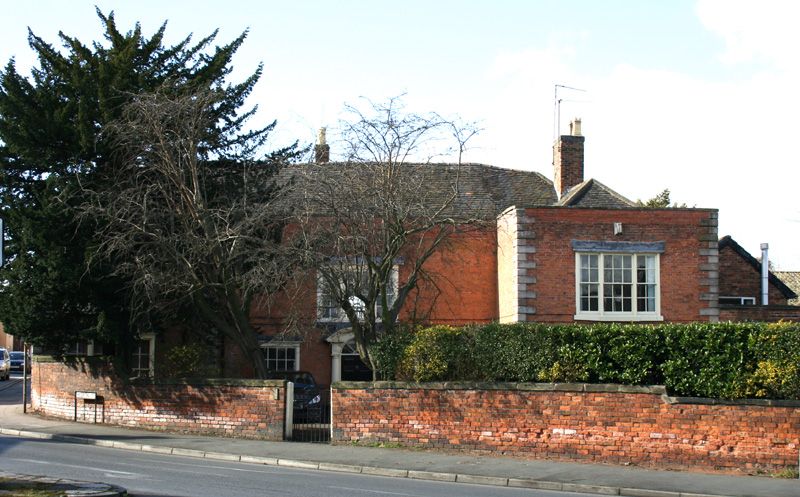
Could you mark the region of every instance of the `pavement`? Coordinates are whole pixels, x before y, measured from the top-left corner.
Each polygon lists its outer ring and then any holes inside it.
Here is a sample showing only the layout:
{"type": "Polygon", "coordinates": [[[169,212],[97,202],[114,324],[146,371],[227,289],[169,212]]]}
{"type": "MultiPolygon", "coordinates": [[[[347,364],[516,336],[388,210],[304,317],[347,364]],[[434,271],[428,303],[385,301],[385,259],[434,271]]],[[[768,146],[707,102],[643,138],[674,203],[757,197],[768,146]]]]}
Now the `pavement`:
{"type": "Polygon", "coordinates": [[[612,465],[561,462],[505,456],[493,456],[445,453],[426,450],[285,442],[274,442],[187,435],[127,428],[109,425],[47,419],[31,414],[22,414],[22,405],[0,406],[0,434],[9,436],[48,439],[138,451],[194,457],[200,459],[233,461],[328,471],[332,471],[466,483],[637,497],[800,497],[800,480],[781,479],[764,476],[729,475],[676,471],[664,471],[612,465]]]}

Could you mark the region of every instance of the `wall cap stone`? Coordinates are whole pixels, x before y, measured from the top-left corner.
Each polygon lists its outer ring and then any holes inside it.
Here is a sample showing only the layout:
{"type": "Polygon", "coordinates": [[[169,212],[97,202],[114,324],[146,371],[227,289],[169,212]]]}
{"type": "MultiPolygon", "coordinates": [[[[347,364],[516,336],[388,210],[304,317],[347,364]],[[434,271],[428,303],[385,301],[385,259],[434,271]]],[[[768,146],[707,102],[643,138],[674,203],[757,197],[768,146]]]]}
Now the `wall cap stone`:
{"type": "Polygon", "coordinates": [[[694,397],[686,397],[670,396],[664,395],[662,397],[665,403],[672,404],[710,405],[750,406],[775,407],[800,408],[800,400],[785,400],[763,399],[735,399],[737,400],[694,397]]]}
{"type": "MultiPolygon", "coordinates": [[[[159,378],[155,379],[143,378],[121,379],[122,384],[138,387],[153,386],[172,386],[179,385],[199,387],[208,386],[215,387],[226,386],[283,388],[288,381],[281,379],[249,379],[227,378],[159,378]]],[[[56,363],[65,365],[93,363],[94,364],[106,364],[111,367],[110,363],[106,357],[70,357],[68,362],[55,357],[47,355],[35,355],[32,362],[41,364],[51,364],[56,363]]]]}
{"type": "Polygon", "coordinates": [[[555,383],[523,383],[501,382],[431,382],[423,383],[415,382],[383,381],[367,382],[334,382],[331,388],[335,390],[444,390],[476,390],[495,391],[500,390],[542,392],[567,392],[644,394],[659,395],[664,402],[670,404],[721,405],[744,406],[781,407],[796,408],[800,407],[800,400],[746,399],[739,399],[735,400],[694,397],[669,396],[664,385],[641,386],[618,384],[555,383]]]}
{"type": "Polygon", "coordinates": [[[334,382],[331,388],[335,390],[368,390],[391,389],[400,390],[404,389],[413,390],[490,390],[533,391],[596,392],[629,393],[661,395],[666,395],[666,388],[660,385],[648,386],[639,386],[616,384],[553,383],[523,383],[501,382],[428,382],[424,383],[414,382],[384,381],[368,382],[334,382]]]}

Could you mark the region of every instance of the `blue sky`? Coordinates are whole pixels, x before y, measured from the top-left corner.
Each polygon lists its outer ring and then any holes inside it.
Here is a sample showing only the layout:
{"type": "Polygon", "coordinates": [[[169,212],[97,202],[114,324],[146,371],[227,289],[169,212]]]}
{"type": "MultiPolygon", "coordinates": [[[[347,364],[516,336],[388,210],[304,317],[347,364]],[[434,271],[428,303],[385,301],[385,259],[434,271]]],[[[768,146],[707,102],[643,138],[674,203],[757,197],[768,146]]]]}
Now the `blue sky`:
{"type": "Polygon", "coordinates": [[[479,122],[483,129],[465,159],[509,168],[532,169],[552,178],[553,90],[556,82],[587,90],[562,93],[562,132],[571,117],[582,116],[586,145],[586,177],[594,177],[631,199],[648,198],[669,187],[674,200],[691,206],[720,208],[720,236],[730,234],[755,256],[761,242],[770,242],[772,261],[782,270],[800,270],[800,203],[800,160],[793,145],[798,139],[800,60],[795,51],[800,44],[800,3],[789,1],[698,0],[514,1],[251,1],[70,1],[27,1],[5,11],[0,31],[0,61],[15,57],[20,70],[34,62],[26,42],[27,28],[55,44],[59,29],[86,42],[102,36],[93,6],[115,11],[119,27],[127,30],[138,20],[147,34],[168,20],[167,36],[172,42],[191,32],[198,38],[220,27],[219,43],[228,41],[249,27],[250,35],[235,60],[234,79],[241,78],[263,61],[266,71],[250,101],[259,105],[259,120],[279,120],[275,145],[292,141],[313,142],[318,126],[334,127],[345,102],[356,103],[361,95],[377,100],[405,93],[409,110],[431,111],[479,122]]]}

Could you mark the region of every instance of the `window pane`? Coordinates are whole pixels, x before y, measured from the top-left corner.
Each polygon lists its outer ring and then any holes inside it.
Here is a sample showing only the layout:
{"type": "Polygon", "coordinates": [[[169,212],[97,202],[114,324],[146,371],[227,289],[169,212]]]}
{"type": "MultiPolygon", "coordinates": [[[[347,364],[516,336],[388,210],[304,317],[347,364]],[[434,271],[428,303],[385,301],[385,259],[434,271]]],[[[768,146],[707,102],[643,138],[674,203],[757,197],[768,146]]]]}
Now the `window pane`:
{"type": "Polygon", "coordinates": [[[623,312],[632,312],[632,285],[622,285],[622,308],[623,312]]]}
{"type": "Polygon", "coordinates": [[[267,347],[265,351],[266,365],[267,369],[273,371],[292,371],[296,370],[297,356],[297,351],[295,347],[291,346],[274,346],[270,347],[267,347]]]}
{"type": "Polygon", "coordinates": [[[594,284],[582,284],[580,287],[581,296],[580,294],[580,311],[597,311],[598,305],[598,285],[594,284]]]}
{"type": "Polygon", "coordinates": [[[131,360],[131,369],[135,376],[140,377],[145,377],[150,375],[150,340],[137,340],[132,351],[131,360]]]}
{"type": "Polygon", "coordinates": [[[638,296],[637,297],[637,311],[642,312],[655,312],[655,285],[639,284],[637,287],[638,296]]]}

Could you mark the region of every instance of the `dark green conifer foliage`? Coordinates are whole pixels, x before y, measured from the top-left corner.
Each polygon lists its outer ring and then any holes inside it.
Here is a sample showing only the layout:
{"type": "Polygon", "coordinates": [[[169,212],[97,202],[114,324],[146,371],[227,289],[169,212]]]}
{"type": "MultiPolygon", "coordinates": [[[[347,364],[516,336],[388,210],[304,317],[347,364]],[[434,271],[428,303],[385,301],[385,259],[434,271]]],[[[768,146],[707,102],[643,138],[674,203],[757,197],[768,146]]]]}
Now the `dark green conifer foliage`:
{"type": "Polygon", "coordinates": [[[0,73],[0,212],[6,224],[6,263],[0,272],[0,319],[9,333],[39,345],[58,349],[79,339],[99,338],[125,346],[136,335],[122,282],[112,275],[109,267],[87,264],[98,244],[98,227],[77,214],[80,206],[86,203],[85,191],[109,189],[117,168],[105,126],[120,117],[123,107],[137,94],[159,91],[174,91],[175,95],[210,90],[224,95],[214,107],[216,119],[203,144],[219,160],[233,161],[261,146],[275,123],[256,130],[245,130],[245,122],[257,109],[241,109],[261,74],[261,67],[239,84],[228,83],[232,57],[245,39],[246,32],[225,45],[213,47],[217,31],[193,44],[190,36],[172,46],[164,45],[166,22],[149,38],[138,23],[128,32],[119,31],[113,13],[107,15],[97,10],[104,32],[104,40],[85,44],[78,39],[59,32],[61,47],[56,47],[29,31],[29,44],[39,58],[29,77],[19,73],[12,58],[0,73]]]}

